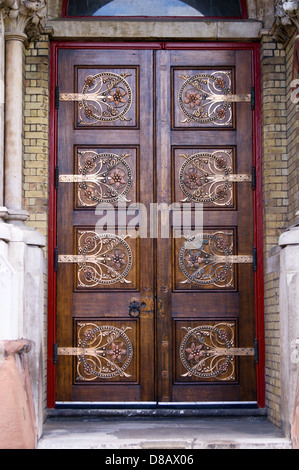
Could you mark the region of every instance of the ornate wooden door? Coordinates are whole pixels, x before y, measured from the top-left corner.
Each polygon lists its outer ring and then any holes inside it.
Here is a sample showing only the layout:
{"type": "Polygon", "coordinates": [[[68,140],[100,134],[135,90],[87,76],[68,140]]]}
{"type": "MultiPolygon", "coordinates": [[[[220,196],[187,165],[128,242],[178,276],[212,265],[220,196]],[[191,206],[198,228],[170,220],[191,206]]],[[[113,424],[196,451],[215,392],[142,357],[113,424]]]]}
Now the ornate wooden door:
{"type": "Polygon", "coordinates": [[[159,401],[190,402],[217,401],[256,401],[256,388],[254,355],[255,321],[253,250],[252,131],[252,115],[250,103],[251,77],[251,51],[193,51],[165,50],[157,52],[157,118],[157,202],[189,204],[193,226],[196,208],[203,207],[203,230],[178,237],[174,231],[185,234],[176,217],[171,224],[173,237],[159,240],[157,244],[158,260],[157,267],[158,328],[159,388],[159,401]]]}
{"type": "Polygon", "coordinates": [[[179,402],[256,401],[255,368],[253,350],[255,334],[253,251],[252,152],[252,128],[250,103],[251,77],[251,51],[218,51],[60,49],[58,59],[59,109],[58,113],[57,182],[57,348],[56,401],[61,402],[75,401],[104,402],[179,402]],[[175,216],[169,218],[169,237],[155,236],[153,204],[164,204],[168,207],[176,202],[182,215],[185,207],[189,207],[193,228],[196,211],[203,209],[203,229],[185,236],[183,224],[175,216]]]}
{"type": "Polygon", "coordinates": [[[71,51],[61,50],[59,56],[59,79],[60,99],[58,129],[58,152],[59,182],[57,209],[58,218],[57,327],[58,360],[57,371],[57,401],[145,401],[154,399],[154,391],[154,298],[153,241],[149,238],[126,237],[123,233],[130,220],[126,220],[122,207],[130,205],[133,219],[135,214],[131,205],[141,202],[147,208],[153,198],[153,51],[97,51],[87,50],[71,51]],[[107,208],[108,229],[98,225],[105,215],[104,204],[107,208]],[[115,223],[115,231],[109,230],[111,217],[115,223]]]}

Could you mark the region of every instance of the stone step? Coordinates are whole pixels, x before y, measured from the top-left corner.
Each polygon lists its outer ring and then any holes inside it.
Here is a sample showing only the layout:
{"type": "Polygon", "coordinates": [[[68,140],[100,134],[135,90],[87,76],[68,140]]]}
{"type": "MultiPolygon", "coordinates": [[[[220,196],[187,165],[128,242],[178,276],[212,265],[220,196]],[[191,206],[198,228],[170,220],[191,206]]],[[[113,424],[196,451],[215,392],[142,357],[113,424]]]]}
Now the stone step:
{"type": "Polygon", "coordinates": [[[292,449],[290,440],[282,435],[281,430],[268,421],[265,417],[231,418],[222,417],[218,418],[209,417],[205,418],[200,417],[194,418],[132,418],[128,417],[118,418],[84,418],[58,418],[48,419],[44,427],[44,433],[38,443],[38,449],[120,449],[124,450],[133,449],[153,450],[164,449],[193,450],[202,449],[292,449]]]}

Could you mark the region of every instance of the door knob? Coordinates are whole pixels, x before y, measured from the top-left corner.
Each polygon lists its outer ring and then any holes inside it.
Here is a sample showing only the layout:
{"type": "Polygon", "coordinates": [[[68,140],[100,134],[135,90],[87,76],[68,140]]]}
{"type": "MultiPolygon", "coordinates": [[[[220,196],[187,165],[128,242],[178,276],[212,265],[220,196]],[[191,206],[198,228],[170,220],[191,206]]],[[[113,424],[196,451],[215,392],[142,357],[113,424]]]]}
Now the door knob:
{"type": "Polygon", "coordinates": [[[140,314],[140,303],[135,300],[134,300],[130,302],[129,307],[129,314],[130,316],[135,318],[139,316],[140,314]]]}

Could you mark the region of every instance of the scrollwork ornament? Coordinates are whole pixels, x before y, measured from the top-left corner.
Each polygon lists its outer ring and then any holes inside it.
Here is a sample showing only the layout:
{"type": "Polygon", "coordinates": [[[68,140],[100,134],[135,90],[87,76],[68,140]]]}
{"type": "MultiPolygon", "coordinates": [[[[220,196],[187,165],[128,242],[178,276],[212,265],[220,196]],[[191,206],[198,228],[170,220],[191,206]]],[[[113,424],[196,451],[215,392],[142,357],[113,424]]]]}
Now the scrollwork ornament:
{"type": "Polygon", "coordinates": [[[189,238],[183,245],[179,253],[179,266],[186,279],[180,283],[185,284],[197,284],[203,288],[209,286],[217,288],[232,288],[234,285],[234,278],[233,265],[230,259],[233,249],[233,240],[230,234],[225,232],[217,232],[213,234],[204,234],[203,237],[199,236],[189,238]]]}
{"type": "Polygon", "coordinates": [[[133,346],[127,334],[127,330],[132,330],[128,327],[117,328],[109,325],[100,326],[94,323],[79,323],[78,342],[78,346],[83,349],[84,353],[78,357],[77,370],[78,375],[77,380],[86,381],[93,381],[99,379],[111,379],[117,377],[128,378],[132,376],[126,372],[132,360],[133,354],[133,346]]]}
{"type": "Polygon", "coordinates": [[[211,379],[223,381],[230,381],[235,380],[235,361],[233,355],[231,356],[226,352],[234,347],[234,324],[222,322],[215,325],[201,325],[194,328],[188,327],[182,328],[186,333],[181,342],[179,353],[182,364],[187,371],[181,377],[195,377],[201,379],[211,379]]]}
{"type": "Polygon", "coordinates": [[[186,75],[178,75],[184,81],[179,90],[178,102],[181,110],[186,118],[180,122],[184,123],[195,122],[206,125],[213,124],[219,126],[232,126],[232,112],[231,103],[225,98],[232,93],[232,83],[231,72],[227,71],[217,71],[212,73],[200,73],[192,76],[186,75]]]}
{"type": "Polygon", "coordinates": [[[131,249],[125,239],[116,235],[107,233],[105,234],[98,234],[92,231],[79,231],[78,249],[79,254],[82,258],[78,264],[78,287],[91,288],[101,286],[105,286],[117,283],[126,284],[130,284],[126,277],[130,271],[132,266],[133,257],[131,249]]]}

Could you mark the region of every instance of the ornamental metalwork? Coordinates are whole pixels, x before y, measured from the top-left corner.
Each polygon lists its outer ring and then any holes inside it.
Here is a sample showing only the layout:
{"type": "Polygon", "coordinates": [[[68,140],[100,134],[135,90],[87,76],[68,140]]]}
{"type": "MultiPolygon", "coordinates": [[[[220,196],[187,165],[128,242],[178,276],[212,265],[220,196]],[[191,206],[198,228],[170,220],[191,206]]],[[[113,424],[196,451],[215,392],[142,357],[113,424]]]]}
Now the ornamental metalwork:
{"type": "Polygon", "coordinates": [[[125,73],[120,75],[112,72],[102,72],[95,75],[90,75],[85,78],[84,85],[81,93],[61,93],[59,99],[62,101],[79,101],[79,120],[78,124],[90,125],[100,123],[107,123],[119,120],[124,121],[132,120],[126,116],[132,104],[132,90],[126,78],[132,74],[125,73]]]}
{"type": "Polygon", "coordinates": [[[100,286],[105,286],[118,283],[130,284],[132,282],[126,279],[130,271],[132,266],[133,255],[130,247],[125,240],[128,236],[122,237],[109,233],[104,233],[98,234],[93,231],[78,231],[78,255],[59,255],[58,260],[59,263],[75,263],[78,265],[77,276],[77,287],[82,288],[94,288],[100,286]]]}
{"type": "Polygon", "coordinates": [[[222,288],[234,288],[234,272],[233,265],[236,263],[253,263],[253,257],[245,255],[233,255],[233,234],[219,231],[212,234],[203,234],[203,236],[196,236],[188,238],[181,248],[179,254],[179,265],[182,272],[186,278],[181,284],[196,284],[201,287],[222,288]]]}
{"type": "Polygon", "coordinates": [[[130,167],[125,159],[129,156],[128,154],[122,155],[118,155],[111,153],[99,153],[90,150],[86,151],[78,151],[78,175],[59,175],[59,182],[65,182],[78,183],[77,196],[78,202],[78,206],[93,206],[99,203],[113,203],[118,201],[129,202],[126,196],[130,189],[132,184],[132,172],[130,167]]]}
{"type": "Polygon", "coordinates": [[[254,348],[235,348],[235,324],[223,322],[213,325],[201,325],[194,328],[188,327],[181,327],[186,333],[181,342],[179,350],[179,356],[182,363],[187,372],[180,375],[183,377],[196,377],[202,379],[213,379],[223,381],[229,381],[236,380],[236,369],[235,356],[254,356],[254,348]]]}
{"type": "Polygon", "coordinates": [[[181,154],[180,156],[186,158],[180,169],[179,174],[179,185],[186,198],[180,202],[188,202],[192,201],[204,203],[212,203],[217,206],[228,207],[233,205],[233,183],[238,182],[248,182],[252,181],[252,176],[245,174],[233,174],[233,159],[232,150],[221,150],[211,153],[197,153],[193,155],[189,155],[181,154]]]}
{"type": "Polygon", "coordinates": [[[178,98],[179,105],[181,110],[186,117],[181,123],[187,123],[192,121],[203,124],[207,124],[212,123],[219,126],[232,126],[232,110],[231,103],[234,99],[232,93],[232,84],[231,71],[216,71],[212,73],[200,73],[192,76],[188,75],[178,75],[184,82],[180,88],[178,98]]]}
{"type": "Polygon", "coordinates": [[[78,323],[78,348],[58,348],[58,355],[64,355],[77,356],[77,381],[93,381],[99,379],[111,379],[117,377],[128,378],[132,376],[126,372],[132,360],[133,354],[133,346],[126,332],[132,328],[126,327],[119,328],[109,325],[100,326],[95,323],[78,323]]]}

